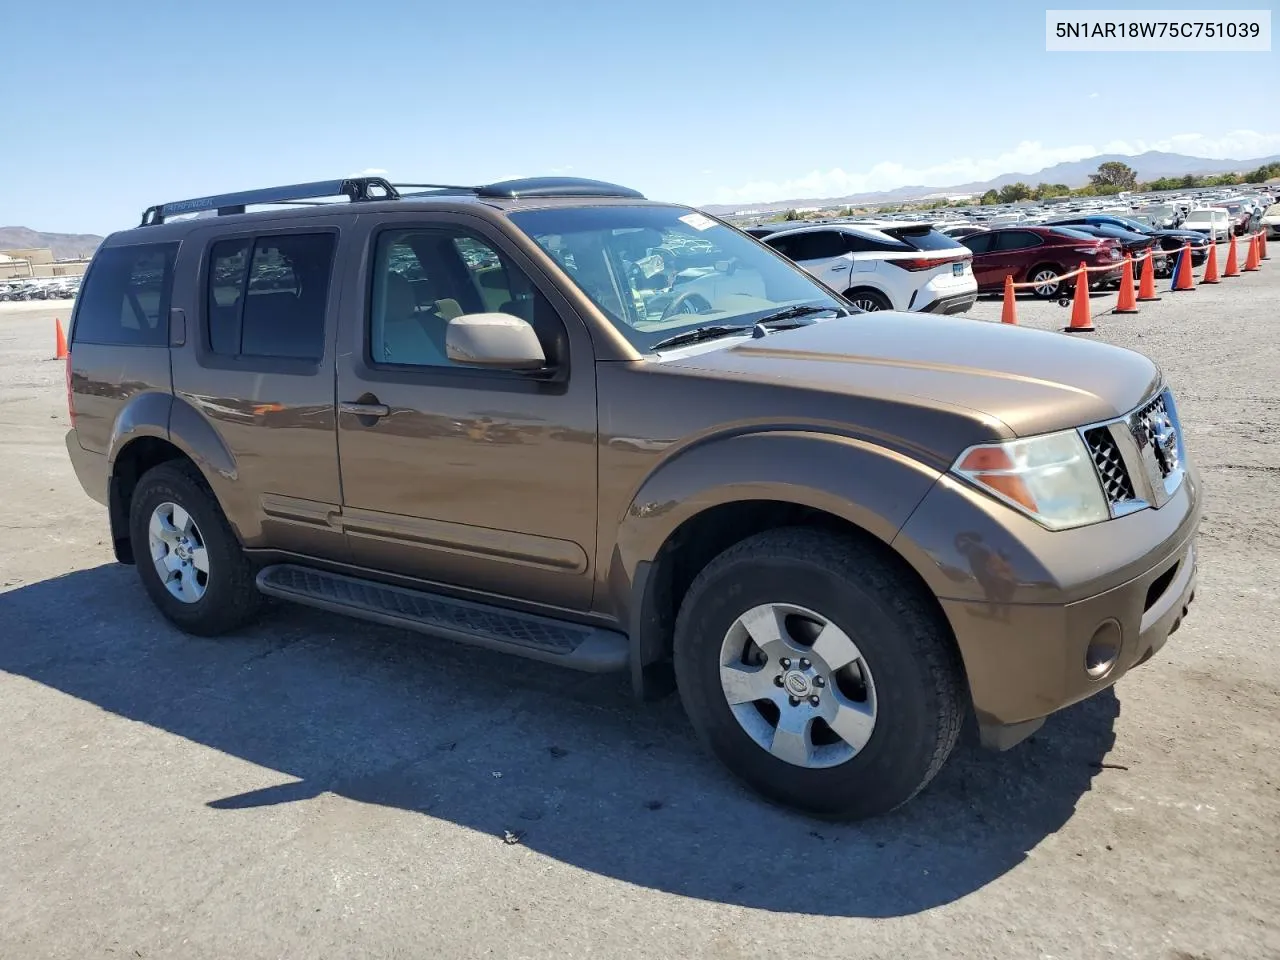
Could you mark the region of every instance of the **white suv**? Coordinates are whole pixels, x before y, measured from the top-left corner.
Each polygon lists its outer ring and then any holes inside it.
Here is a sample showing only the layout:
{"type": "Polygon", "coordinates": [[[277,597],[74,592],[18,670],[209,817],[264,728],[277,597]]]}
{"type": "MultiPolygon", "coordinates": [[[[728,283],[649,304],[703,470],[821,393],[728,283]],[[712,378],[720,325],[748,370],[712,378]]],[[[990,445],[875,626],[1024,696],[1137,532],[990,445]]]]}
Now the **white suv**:
{"type": "Polygon", "coordinates": [[[762,240],[865,311],[892,310],[953,314],[968,311],[976,300],[977,284],[972,269],[972,252],[955,240],[937,231],[930,223],[877,222],[835,223],[785,229],[765,236],[762,240]]]}

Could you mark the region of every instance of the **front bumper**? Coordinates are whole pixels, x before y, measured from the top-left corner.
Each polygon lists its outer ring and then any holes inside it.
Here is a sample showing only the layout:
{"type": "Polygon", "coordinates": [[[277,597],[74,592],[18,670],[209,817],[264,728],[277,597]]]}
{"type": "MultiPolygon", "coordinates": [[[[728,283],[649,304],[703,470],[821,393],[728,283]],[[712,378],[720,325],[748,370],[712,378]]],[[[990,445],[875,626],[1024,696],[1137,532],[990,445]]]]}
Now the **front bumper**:
{"type": "Polygon", "coordinates": [[[985,649],[1002,648],[1011,655],[999,668],[1005,688],[995,699],[974,697],[982,739],[987,746],[1006,750],[1035,731],[1049,714],[1105,690],[1136,666],[1143,664],[1164,646],[1170,634],[1177,630],[1194,600],[1198,571],[1194,537],[1138,578],[1091,598],[1060,606],[1005,607],[956,601],[940,601],[959,637],[979,632],[986,634],[981,644],[985,649]],[[1102,669],[1090,672],[1089,666],[1114,648],[1114,654],[1102,669]]]}

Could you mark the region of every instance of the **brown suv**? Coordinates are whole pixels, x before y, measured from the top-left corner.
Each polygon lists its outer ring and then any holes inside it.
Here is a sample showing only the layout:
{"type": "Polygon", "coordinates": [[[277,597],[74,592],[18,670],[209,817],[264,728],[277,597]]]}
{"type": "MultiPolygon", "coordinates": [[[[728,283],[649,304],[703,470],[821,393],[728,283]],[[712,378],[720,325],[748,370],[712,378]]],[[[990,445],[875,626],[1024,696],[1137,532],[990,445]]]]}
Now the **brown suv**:
{"type": "Polygon", "coordinates": [[[709,216],[592,180],[523,180],[472,188],[393,185],[369,178],[263,190],[151,207],[139,227],[108,237],[91,265],[72,321],[67,449],[86,492],[107,506],[114,546],[167,618],[191,633],[216,634],[246,625],[269,595],[587,671],[628,671],[638,697],[664,696],[676,685],[698,736],[734,772],[767,796],[827,816],[870,816],[907,801],[939,771],[971,707],[987,744],[1005,748],[1033,731],[1047,714],[1103,689],[1163,645],[1193,599],[1200,497],[1170,392],[1148,358],[1096,342],[936,315],[856,312],[836,294],[755,239],[709,216]]]}

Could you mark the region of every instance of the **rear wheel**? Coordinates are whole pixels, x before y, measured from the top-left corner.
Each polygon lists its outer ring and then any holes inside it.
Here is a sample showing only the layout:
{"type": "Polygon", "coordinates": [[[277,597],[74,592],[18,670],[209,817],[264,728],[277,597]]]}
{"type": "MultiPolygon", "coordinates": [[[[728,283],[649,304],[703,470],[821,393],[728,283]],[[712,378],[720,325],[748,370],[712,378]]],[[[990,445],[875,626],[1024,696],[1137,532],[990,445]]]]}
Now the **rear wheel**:
{"type": "Polygon", "coordinates": [[[159,465],[143,475],[134,491],[130,508],[130,532],[137,569],[144,588],[163,615],[186,632],[203,636],[223,634],[249,623],[261,609],[263,598],[255,586],[255,570],[243,552],[211,490],[197,469],[189,463],[172,462],[159,465]]]}
{"type": "Polygon", "coordinates": [[[1033,284],[1032,291],[1035,296],[1042,299],[1055,299],[1062,293],[1064,286],[1063,282],[1059,279],[1063,271],[1058,266],[1047,264],[1041,264],[1031,269],[1028,274],[1029,281],[1033,284]]]}
{"type": "Polygon", "coordinates": [[[892,305],[886,297],[877,291],[863,288],[847,291],[844,297],[855,306],[866,312],[873,312],[893,309],[892,305]]]}
{"type": "Polygon", "coordinates": [[[751,537],[717,557],[700,573],[683,601],[676,623],[674,659],[681,699],[700,739],[735,774],[769,799],[825,817],[861,818],[886,812],[908,801],[933,778],[956,743],[964,708],[962,671],[954,645],[929,598],[912,580],[859,540],[813,530],[790,527],[751,537]]]}

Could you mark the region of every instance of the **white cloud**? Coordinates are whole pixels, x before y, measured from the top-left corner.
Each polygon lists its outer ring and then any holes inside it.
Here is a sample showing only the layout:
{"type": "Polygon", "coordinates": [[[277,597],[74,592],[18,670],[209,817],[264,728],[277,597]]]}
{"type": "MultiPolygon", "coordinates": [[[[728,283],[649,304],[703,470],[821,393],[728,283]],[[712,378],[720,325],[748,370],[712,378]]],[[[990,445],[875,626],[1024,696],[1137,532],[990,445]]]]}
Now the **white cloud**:
{"type": "Polygon", "coordinates": [[[1053,147],[1038,141],[1023,141],[1012,149],[995,156],[961,158],[929,166],[915,167],[885,160],[864,171],[849,171],[839,168],[825,170],[815,169],[805,175],[780,181],[760,180],[718,189],[712,202],[725,204],[828,197],[887,190],[910,185],[941,187],[986,180],[1005,173],[1031,174],[1057,163],[1075,161],[1103,153],[1138,154],[1152,149],[1215,159],[1251,159],[1280,152],[1280,134],[1238,130],[1214,138],[1197,133],[1177,134],[1160,141],[1112,141],[1103,145],[1087,144],[1053,147]]]}
{"type": "Polygon", "coordinates": [[[830,196],[885,190],[908,185],[946,186],[987,179],[1006,172],[1032,172],[1056,163],[1081,159],[1098,152],[1092,145],[1049,147],[1038,141],[1023,141],[1013,149],[996,156],[981,158],[962,158],[926,167],[910,167],[899,163],[884,161],[863,172],[839,169],[814,170],[801,177],[782,181],[756,181],[736,187],[722,188],[717,192],[716,203],[830,196]]]}
{"type": "Polygon", "coordinates": [[[1097,92],[1093,92],[1088,95],[1088,99],[1096,99],[1101,95],[1097,92]]]}
{"type": "Polygon", "coordinates": [[[1235,130],[1217,137],[1196,133],[1177,134],[1165,139],[1152,141],[1139,140],[1115,140],[1104,145],[1101,152],[1110,153],[1136,154],[1151,150],[1180,153],[1186,155],[1216,159],[1231,159],[1248,160],[1280,153],[1280,133],[1262,133],[1251,130],[1235,130]]]}

